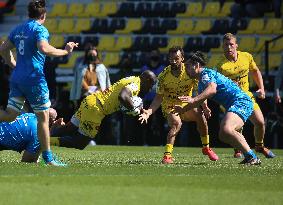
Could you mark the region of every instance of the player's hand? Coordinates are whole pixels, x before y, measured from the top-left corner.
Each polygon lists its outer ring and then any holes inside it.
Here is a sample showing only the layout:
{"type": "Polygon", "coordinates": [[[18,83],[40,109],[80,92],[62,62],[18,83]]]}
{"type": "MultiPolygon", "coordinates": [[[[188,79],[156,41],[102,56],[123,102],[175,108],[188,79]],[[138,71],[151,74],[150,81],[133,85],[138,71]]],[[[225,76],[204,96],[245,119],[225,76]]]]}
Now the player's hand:
{"type": "Polygon", "coordinates": [[[206,118],[209,119],[211,116],[211,111],[209,107],[207,106],[202,106],[203,110],[203,112],[206,118]]]}
{"type": "Polygon", "coordinates": [[[53,134],[56,130],[58,128],[65,125],[65,121],[64,123],[63,118],[58,118],[60,119],[55,120],[51,126],[50,129],[50,134],[53,135],[53,134]]]}
{"type": "Polygon", "coordinates": [[[152,114],[151,111],[143,109],[141,109],[141,114],[139,115],[139,119],[137,120],[139,120],[142,125],[144,122],[147,123],[147,121],[150,115],[152,114]]]}
{"type": "Polygon", "coordinates": [[[265,99],[265,93],[264,89],[258,89],[256,92],[258,97],[261,99],[265,99]]]}
{"type": "Polygon", "coordinates": [[[65,49],[68,53],[69,54],[73,51],[74,47],[78,47],[79,44],[74,42],[68,42],[65,47],[65,49]]]}
{"type": "Polygon", "coordinates": [[[172,113],[178,115],[180,115],[184,113],[185,112],[182,106],[178,105],[175,105],[173,110],[172,113]]]}
{"type": "Polygon", "coordinates": [[[182,102],[187,103],[192,103],[193,102],[193,98],[189,96],[181,96],[177,98],[180,99],[182,102]]]}
{"type": "Polygon", "coordinates": [[[277,103],[277,104],[282,102],[280,95],[275,94],[274,99],[275,97],[275,103],[277,103]]]}

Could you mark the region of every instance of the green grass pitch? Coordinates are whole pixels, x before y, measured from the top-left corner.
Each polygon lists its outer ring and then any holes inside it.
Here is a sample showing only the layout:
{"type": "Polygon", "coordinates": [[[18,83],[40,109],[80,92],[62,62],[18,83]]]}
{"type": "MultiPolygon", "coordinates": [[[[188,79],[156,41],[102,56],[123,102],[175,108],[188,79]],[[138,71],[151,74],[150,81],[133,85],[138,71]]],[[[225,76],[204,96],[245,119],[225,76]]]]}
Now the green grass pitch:
{"type": "Polygon", "coordinates": [[[262,154],[257,155],[262,159],[262,165],[249,167],[237,164],[241,161],[232,157],[233,149],[215,149],[221,160],[213,162],[203,155],[200,148],[174,148],[175,163],[171,165],[164,165],[160,163],[164,147],[137,147],[115,146],[96,146],[89,147],[82,151],[73,149],[57,148],[53,147],[54,152],[58,154],[62,160],[68,163],[68,167],[64,168],[52,167],[47,167],[40,165],[19,163],[21,154],[9,151],[0,152],[0,204],[61,204],[75,205],[82,204],[111,204],[120,205],[133,204],[152,205],[162,204],[166,205],[173,204],[204,204],[208,205],[213,204],[219,205],[224,204],[258,204],[283,204],[283,150],[273,150],[277,156],[273,159],[266,159],[262,154]]]}

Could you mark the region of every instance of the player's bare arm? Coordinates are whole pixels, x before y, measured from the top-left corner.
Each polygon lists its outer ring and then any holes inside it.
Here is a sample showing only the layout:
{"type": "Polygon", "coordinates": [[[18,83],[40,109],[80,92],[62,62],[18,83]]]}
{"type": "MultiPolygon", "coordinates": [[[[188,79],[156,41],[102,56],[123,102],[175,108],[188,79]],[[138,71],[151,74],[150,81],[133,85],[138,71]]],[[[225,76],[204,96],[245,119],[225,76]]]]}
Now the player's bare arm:
{"type": "Polygon", "coordinates": [[[159,108],[161,104],[163,99],[163,95],[159,94],[156,94],[156,95],[149,108],[148,109],[144,109],[142,113],[142,114],[139,115],[139,120],[141,123],[141,124],[145,122],[146,124],[147,122],[147,121],[151,114],[152,114],[159,108]]]}
{"type": "Polygon", "coordinates": [[[252,77],[258,87],[258,90],[255,92],[257,93],[259,98],[264,99],[265,97],[265,93],[263,80],[262,75],[259,69],[255,69],[257,70],[251,71],[251,73],[252,77]]]}
{"type": "Polygon", "coordinates": [[[67,43],[65,47],[65,49],[58,49],[49,44],[47,41],[43,40],[37,43],[37,46],[40,52],[44,53],[45,55],[57,57],[63,56],[67,55],[71,53],[75,47],[78,47],[78,43],[70,42],[67,43]]]}
{"type": "Polygon", "coordinates": [[[122,105],[129,109],[134,109],[134,105],[131,99],[132,95],[131,91],[127,88],[126,87],[122,89],[118,97],[119,100],[121,104],[122,105]]]}
{"type": "Polygon", "coordinates": [[[209,98],[216,94],[217,90],[217,85],[214,83],[209,83],[205,90],[201,93],[195,97],[193,98],[189,98],[186,96],[187,98],[184,100],[181,99],[184,99],[184,96],[183,96],[179,98],[184,102],[189,103],[184,107],[183,107],[179,105],[175,105],[174,108],[173,113],[177,114],[179,115],[196,107],[198,107],[203,104],[204,101],[209,98]]]}

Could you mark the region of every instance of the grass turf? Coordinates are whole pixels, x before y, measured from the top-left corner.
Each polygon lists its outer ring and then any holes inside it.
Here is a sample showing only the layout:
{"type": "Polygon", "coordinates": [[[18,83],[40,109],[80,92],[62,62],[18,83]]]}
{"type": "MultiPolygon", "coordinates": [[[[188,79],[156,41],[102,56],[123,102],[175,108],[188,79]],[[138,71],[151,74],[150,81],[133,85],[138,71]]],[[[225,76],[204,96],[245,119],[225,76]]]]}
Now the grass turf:
{"type": "Polygon", "coordinates": [[[174,148],[175,163],[171,165],[164,165],[160,163],[164,147],[137,147],[115,146],[96,146],[89,147],[82,151],[73,149],[53,148],[63,161],[68,162],[68,167],[64,168],[54,167],[47,167],[40,165],[19,163],[20,154],[9,151],[3,151],[0,155],[0,196],[1,204],[94,204],[144,204],[218,204],[283,204],[283,150],[273,150],[277,156],[273,159],[265,159],[263,155],[258,155],[262,161],[262,166],[247,166],[239,165],[240,159],[233,159],[233,149],[215,149],[221,159],[216,162],[210,161],[206,156],[202,155],[200,148],[174,148]]]}

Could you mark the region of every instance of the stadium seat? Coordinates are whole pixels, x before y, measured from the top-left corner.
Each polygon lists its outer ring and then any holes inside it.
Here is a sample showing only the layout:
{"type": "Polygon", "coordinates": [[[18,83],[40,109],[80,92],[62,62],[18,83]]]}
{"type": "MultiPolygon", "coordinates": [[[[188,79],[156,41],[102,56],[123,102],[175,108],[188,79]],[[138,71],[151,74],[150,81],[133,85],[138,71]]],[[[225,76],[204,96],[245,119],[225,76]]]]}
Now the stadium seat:
{"type": "Polygon", "coordinates": [[[268,18],[265,26],[263,30],[261,31],[259,31],[259,33],[264,34],[281,34],[283,33],[282,26],[282,19],[276,18],[268,18]]]}
{"type": "Polygon", "coordinates": [[[58,24],[58,27],[56,31],[53,32],[56,33],[64,33],[68,34],[69,33],[73,33],[74,25],[74,20],[71,18],[61,18],[58,24]]]}
{"type": "Polygon", "coordinates": [[[163,18],[162,22],[161,23],[161,29],[165,31],[164,33],[166,33],[167,30],[175,30],[177,27],[177,23],[176,19],[170,18],[163,18]]]}
{"type": "Polygon", "coordinates": [[[73,69],[76,61],[78,57],[80,57],[84,55],[84,53],[82,52],[73,52],[69,57],[68,62],[64,64],[59,64],[58,67],[60,68],[73,69]]]}
{"type": "Polygon", "coordinates": [[[136,6],[135,12],[135,16],[151,17],[155,16],[153,14],[153,4],[150,2],[138,2],[136,6]]]}
{"type": "Polygon", "coordinates": [[[129,35],[125,36],[118,36],[114,47],[113,50],[115,51],[119,51],[123,49],[127,49],[131,47],[133,43],[132,37],[129,35]]]}
{"type": "Polygon", "coordinates": [[[144,36],[136,36],[134,40],[134,42],[131,48],[130,49],[130,50],[137,51],[150,51],[151,49],[151,44],[150,37],[144,36]]]}
{"type": "Polygon", "coordinates": [[[115,42],[115,38],[113,36],[107,35],[103,35],[101,36],[100,36],[98,45],[97,46],[98,50],[103,51],[112,51],[113,47],[114,49],[115,42]]]}
{"type": "Polygon", "coordinates": [[[269,50],[273,52],[282,52],[283,50],[283,38],[281,38],[275,41],[269,46],[269,50]]]}
{"type": "Polygon", "coordinates": [[[84,30],[83,33],[110,33],[108,32],[109,30],[109,26],[108,19],[106,18],[101,18],[103,19],[98,18],[94,20],[90,29],[88,30],[84,30]]]}
{"type": "Polygon", "coordinates": [[[58,26],[58,22],[56,18],[47,18],[44,24],[45,28],[46,27],[50,33],[55,33],[57,30],[58,26]]]}
{"type": "Polygon", "coordinates": [[[49,43],[56,48],[63,48],[64,46],[64,41],[65,43],[64,38],[64,36],[62,35],[51,35],[50,41],[49,43]]]}
{"type": "Polygon", "coordinates": [[[256,52],[264,51],[265,47],[265,41],[270,40],[271,40],[271,37],[268,37],[259,35],[259,38],[257,43],[256,44],[255,48],[253,50],[256,52]]]}
{"type": "Polygon", "coordinates": [[[154,2],[152,16],[156,17],[160,16],[158,17],[175,17],[176,13],[172,12],[170,9],[170,7],[169,2],[156,2],[155,4],[154,2]]]}
{"type": "Polygon", "coordinates": [[[221,17],[225,17],[229,16],[229,15],[231,12],[231,6],[235,3],[233,2],[225,2],[223,6],[222,7],[221,9],[220,7],[220,12],[216,14],[217,18],[218,16],[221,17]]]}
{"type": "Polygon", "coordinates": [[[73,29],[73,33],[80,33],[85,30],[89,30],[91,27],[91,22],[89,18],[85,19],[86,18],[81,18],[77,19],[73,29]]]}
{"type": "Polygon", "coordinates": [[[118,9],[117,4],[116,2],[107,2],[101,1],[101,8],[100,12],[95,15],[97,17],[106,17],[110,15],[112,15],[116,13],[118,9]]]}
{"type": "Polygon", "coordinates": [[[200,2],[190,2],[188,3],[187,4],[186,11],[183,13],[181,13],[177,14],[177,17],[190,17],[194,16],[199,17],[202,12],[202,3],[200,2]]]}
{"type": "Polygon", "coordinates": [[[50,17],[65,16],[67,15],[67,4],[65,3],[55,3],[52,8],[51,12],[48,13],[49,18],[50,17]]]}
{"type": "Polygon", "coordinates": [[[122,2],[119,7],[116,13],[109,16],[120,17],[132,17],[136,16],[135,11],[135,3],[131,2],[122,2]]]}
{"type": "Polygon", "coordinates": [[[223,56],[223,54],[221,53],[211,53],[211,55],[208,59],[207,67],[208,66],[210,68],[215,68],[220,61],[220,60],[223,56]]]}
{"type": "Polygon", "coordinates": [[[186,42],[184,47],[183,48],[185,52],[190,52],[199,51],[197,50],[203,51],[204,45],[203,47],[203,42],[201,37],[189,37],[186,42]]]}
{"type": "Polygon", "coordinates": [[[279,66],[282,62],[282,57],[281,53],[270,53],[269,56],[269,69],[274,69],[278,67],[279,67],[279,66]]]}
{"type": "Polygon", "coordinates": [[[70,3],[67,10],[66,14],[64,14],[64,16],[71,17],[81,17],[83,12],[84,12],[84,4],[80,3],[70,3]]]}
{"type": "Polygon", "coordinates": [[[251,19],[248,24],[247,29],[243,30],[239,30],[238,33],[239,34],[253,34],[260,33],[264,28],[264,20],[262,19],[251,19]]]}
{"type": "Polygon", "coordinates": [[[167,33],[170,34],[189,34],[192,29],[193,31],[193,28],[194,24],[192,19],[187,19],[188,18],[184,19],[179,19],[178,23],[177,24],[177,28],[174,30],[168,30],[167,33]]]}
{"type": "Polygon", "coordinates": [[[161,27],[161,23],[159,19],[160,18],[146,18],[141,29],[138,31],[137,31],[133,33],[144,34],[148,33],[155,34],[161,34],[166,33],[166,29],[164,29],[161,27]]]}
{"type": "Polygon", "coordinates": [[[121,34],[128,34],[134,31],[140,30],[142,27],[142,21],[141,19],[133,18],[129,18],[127,21],[125,29],[121,30],[116,30],[116,32],[114,33],[121,34]]]}
{"type": "Polygon", "coordinates": [[[202,12],[197,16],[200,17],[208,17],[213,16],[211,17],[217,16],[220,11],[220,3],[218,2],[207,2],[204,7],[203,12],[202,12]]]}
{"type": "Polygon", "coordinates": [[[172,2],[171,9],[171,11],[174,15],[175,16],[179,13],[185,13],[186,9],[186,3],[182,2],[172,2]]]}
{"type": "Polygon", "coordinates": [[[237,40],[239,41],[238,44],[239,50],[244,51],[250,52],[254,52],[254,48],[256,47],[256,38],[254,37],[249,37],[245,36],[247,37],[242,37],[242,38],[237,40]]]}
{"type": "Polygon", "coordinates": [[[83,44],[83,48],[84,48],[89,44],[93,44],[91,45],[97,46],[98,44],[98,37],[96,36],[86,36],[84,39],[83,44]]]}
{"type": "Polygon", "coordinates": [[[199,19],[195,21],[195,24],[192,30],[187,32],[189,32],[189,34],[202,34],[200,33],[208,31],[212,28],[212,24],[210,19],[199,19]]]}
{"type": "Polygon", "coordinates": [[[93,3],[88,3],[85,7],[84,12],[81,14],[79,15],[82,17],[96,17],[96,16],[100,11],[100,2],[91,2],[93,3]]]}
{"type": "Polygon", "coordinates": [[[169,48],[171,48],[173,46],[179,46],[183,47],[184,45],[184,37],[179,37],[171,36],[168,41],[168,45],[166,47],[162,48],[160,48],[160,51],[167,52],[169,48]]]}
{"type": "Polygon", "coordinates": [[[228,32],[230,32],[234,33],[232,29],[230,27],[230,23],[228,19],[216,19],[213,23],[210,29],[201,33],[206,34],[224,34],[228,32]]]}
{"type": "Polygon", "coordinates": [[[111,33],[113,33],[117,30],[121,30],[125,28],[126,24],[126,20],[122,18],[112,18],[110,23],[109,28],[111,31],[111,33]]]}
{"type": "Polygon", "coordinates": [[[157,49],[166,47],[168,43],[168,41],[167,37],[153,37],[151,45],[152,50],[153,49],[157,49]]]}
{"type": "Polygon", "coordinates": [[[209,52],[211,48],[212,49],[215,48],[219,48],[221,43],[219,42],[221,41],[219,37],[209,37],[209,36],[205,38],[202,50],[204,51],[202,52],[209,52]]]}
{"type": "MultiPolygon", "coordinates": [[[[233,33],[237,33],[239,29],[240,30],[244,30],[247,29],[248,23],[249,22],[245,19],[232,19],[229,30],[231,30],[228,32],[233,33]]],[[[227,30],[224,32],[227,33],[227,30]]],[[[224,34],[223,32],[220,33],[224,34]]]]}
{"type": "Polygon", "coordinates": [[[261,53],[255,53],[257,54],[253,54],[254,62],[255,60],[256,64],[260,70],[263,70],[264,68],[263,61],[261,53]]]}
{"type": "Polygon", "coordinates": [[[107,67],[112,67],[110,66],[117,65],[119,63],[120,59],[120,53],[118,52],[109,52],[105,53],[103,60],[103,64],[107,67]]]}

